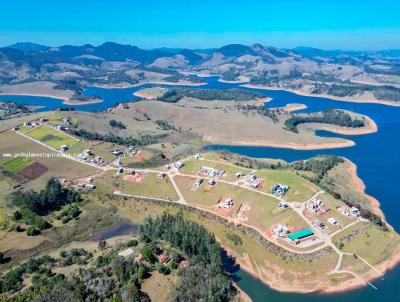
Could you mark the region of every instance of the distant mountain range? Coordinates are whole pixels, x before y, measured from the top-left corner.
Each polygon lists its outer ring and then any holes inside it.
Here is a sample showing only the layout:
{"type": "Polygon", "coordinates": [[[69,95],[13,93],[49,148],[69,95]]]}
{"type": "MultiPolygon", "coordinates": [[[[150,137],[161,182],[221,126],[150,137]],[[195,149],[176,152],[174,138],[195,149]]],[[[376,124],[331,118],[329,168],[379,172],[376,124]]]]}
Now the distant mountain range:
{"type": "Polygon", "coordinates": [[[22,51],[26,52],[33,51],[44,51],[49,49],[50,47],[43,45],[30,42],[20,42],[4,47],[5,48],[11,48],[22,51]]]}
{"type": "MultiPolygon", "coordinates": [[[[263,47],[261,44],[256,44],[249,46],[238,44],[232,44],[224,46],[220,48],[200,49],[191,50],[182,48],[171,48],[163,47],[146,50],[130,45],[125,45],[112,42],[106,42],[97,47],[89,44],[78,46],[65,45],[58,47],[53,47],[31,42],[19,42],[14,44],[2,47],[0,48],[10,48],[25,52],[35,52],[46,51],[50,49],[60,49],[66,52],[71,51],[71,53],[78,50],[86,52],[88,51],[97,50],[105,52],[112,51],[121,55],[125,53],[127,58],[137,55],[142,55],[147,52],[161,56],[175,55],[182,52],[189,53],[198,52],[207,54],[218,51],[227,56],[239,56],[247,54],[254,55],[258,53],[253,48],[263,47]],[[128,55],[131,51],[132,53],[128,55]]],[[[291,49],[281,49],[273,47],[268,47],[272,54],[279,56],[281,54],[285,56],[286,51],[291,51],[297,54],[308,57],[333,57],[341,55],[375,55],[398,57],[400,56],[400,49],[393,49],[370,51],[362,51],[342,50],[338,49],[334,50],[327,50],[310,47],[301,46],[291,49]]],[[[152,56],[144,56],[148,57],[152,56]]]]}
{"type": "MultiPolygon", "coordinates": [[[[375,86],[390,86],[400,89],[400,50],[363,51],[325,50],[308,47],[298,47],[291,49],[286,49],[258,44],[249,45],[233,44],[214,49],[161,48],[151,49],[143,49],[136,46],[107,42],[97,46],[87,44],[79,46],[67,45],[53,47],[27,42],[23,42],[0,48],[0,85],[42,81],[55,83],[60,88],[78,91],[85,85],[124,85],[136,83],[167,81],[168,82],[200,82],[199,74],[219,75],[225,81],[246,81],[253,84],[302,90],[308,93],[333,93],[340,96],[359,95],[367,91],[376,90],[375,86]],[[336,89],[339,84],[341,89],[336,89]],[[330,92],[334,86],[334,92],[330,92]]],[[[385,88],[385,98],[400,98],[400,92],[395,91],[396,96],[392,96],[394,88],[385,88]]]]}

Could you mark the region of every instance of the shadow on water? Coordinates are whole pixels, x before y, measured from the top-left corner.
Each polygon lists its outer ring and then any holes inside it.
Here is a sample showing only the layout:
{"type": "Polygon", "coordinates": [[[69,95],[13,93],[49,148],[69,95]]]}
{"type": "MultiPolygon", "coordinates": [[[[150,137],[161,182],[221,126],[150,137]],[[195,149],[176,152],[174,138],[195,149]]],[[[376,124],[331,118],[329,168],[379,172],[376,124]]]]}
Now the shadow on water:
{"type": "Polygon", "coordinates": [[[91,239],[93,241],[97,241],[106,240],[117,236],[128,235],[136,235],[138,230],[138,225],[127,223],[123,223],[113,226],[97,231],[92,234],[91,239]]]}
{"type": "Polygon", "coordinates": [[[237,282],[241,280],[240,276],[236,274],[240,271],[240,266],[237,262],[236,264],[236,258],[228,254],[226,250],[225,249],[221,249],[221,255],[223,263],[224,268],[232,277],[234,282],[237,282]]]}

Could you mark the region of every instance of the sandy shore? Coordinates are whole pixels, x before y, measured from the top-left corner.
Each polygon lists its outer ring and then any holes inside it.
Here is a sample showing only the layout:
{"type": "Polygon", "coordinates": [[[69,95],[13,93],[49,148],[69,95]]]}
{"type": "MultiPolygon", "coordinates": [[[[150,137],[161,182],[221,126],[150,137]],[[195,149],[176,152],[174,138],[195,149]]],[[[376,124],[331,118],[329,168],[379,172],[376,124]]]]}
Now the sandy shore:
{"type": "MultiPolygon", "coordinates": [[[[357,167],[354,163],[347,159],[349,164],[348,173],[350,174],[352,183],[357,190],[365,194],[366,198],[370,201],[374,211],[377,215],[381,217],[391,231],[397,234],[397,233],[393,227],[387,223],[384,214],[380,208],[380,204],[378,200],[372,196],[368,195],[365,191],[366,187],[364,183],[357,173],[357,167]]],[[[364,285],[357,280],[353,279],[351,280],[347,280],[345,284],[341,284],[338,286],[322,288],[321,291],[323,293],[335,293],[348,291],[363,287],[364,285]]],[[[400,262],[400,246],[398,246],[389,259],[386,260],[377,265],[373,266],[380,272],[385,273],[390,270],[396,267],[400,262]]],[[[380,278],[375,271],[371,270],[369,272],[362,276],[365,281],[372,282],[375,280],[380,278]]]]}
{"type": "Polygon", "coordinates": [[[36,110],[44,108],[46,106],[27,106],[28,109],[33,112],[33,111],[37,111],[36,110]]]}
{"type": "Polygon", "coordinates": [[[204,82],[195,83],[187,81],[174,82],[162,81],[151,81],[147,82],[141,82],[134,84],[111,85],[94,85],[90,87],[94,87],[106,89],[118,89],[133,88],[146,85],[146,84],[153,85],[159,85],[180,86],[203,86],[208,84],[204,82]]]}
{"type": "Polygon", "coordinates": [[[308,144],[302,145],[304,144],[288,143],[278,143],[274,141],[264,141],[261,140],[257,141],[242,141],[232,145],[249,146],[271,147],[278,148],[282,148],[298,150],[315,150],[330,149],[350,147],[355,145],[354,141],[349,140],[345,140],[342,142],[335,142],[329,143],[329,142],[317,144],[308,144]]]}
{"type": "Polygon", "coordinates": [[[78,106],[83,105],[94,104],[104,102],[100,99],[92,100],[88,101],[84,101],[70,100],[70,99],[66,97],[62,97],[58,95],[46,94],[21,93],[15,92],[17,93],[0,93],[0,97],[2,95],[10,95],[27,96],[44,97],[57,99],[63,102],[61,104],[78,106]]]}
{"type": "Polygon", "coordinates": [[[270,108],[273,109],[279,109],[283,110],[287,112],[292,112],[300,110],[303,110],[308,108],[305,104],[301,104],[291,103],[283,107],[270,108]]]}
{"type": "Polygon", "coordinates": [[[235,288],[236,288],[238,292],[237,293],[237,297],[238,297],[240,302],[252,302],[252,300],[247,293],[240,288],[236,283],[233,283],[235,288]]]}
{"type": "Polygon", "coordinates": [[[294,93],[299,95],[311,97],[319,97],[326,98],[338,101],[350,102],[355,103],[365,103],[380,104],[398,107],[400,107],[400,102],[389,101],[370,99],[371,100],[360,98],[349,98],[333,96],[325,94],[313,94],[309,93],[299,90],[287,89],[282,87],[282,88],[264,86],[262,85],[245,84],[240,86],[244,87],[256,89],[273,90],[282,90],[294,93]]]}
{"type": "Polygon", "coordinates": [[[319,291],[317,290],[320,288],[316,285],[314,289],[300,289],[299,287],[293,288],[295,287],[289,284],[284,284],[279,280],[273,280],[265,278],[265,277],[258,268],[255,268],[247,254],[243,255],[240,255],[233,250],[229,247],[222,245],[222,246],[227,252],[227,253],[235,258],[235,262],[240,265],[240,269],[244,271],[256,279],[260,280],[264,284],[273,289],[282,292],[287,292],[301,294],[305,294],[319,291]]]}
{"type": "MultiPolygon", "coordinates": [[[[307,288],[303,289],[286,284],[284,284],[278,280],[274,280],[268,279],[261,273],[259,269],[255,267],[247,254],[241,255],[231,248],[226,246],[223,246],[227,253],[235,258],[236,263],[239,264],[241,269],[271,288],[278,291],[285,292],[291,292],[300,294],[304,294],[312,292],[318,292],[322,294],[330,294],[350,291],[367,286],[358,279],[354,278],[333,286],[329,281],[319,283],[312,289],[307,288]]],[[[349,164],[348,172],[351,176],[352,182],[356,189],[364,193],[371,202],[372,206],[377,210],[376,213],[382,217],[384,217],[382,212],[380,209],[380,203],[373,197],[366,194],[365,191],[366,186],[357,174],[357,166],[349,160],[347,160],[349,164]]],[[[400,246],[398,246],[392,254],[390,258],[374,266],[379,272],[385,273],[397,266],[400,262],[400,246]]],[[[363,280],[371,282],[382,277],[377,274],[378,273],[372,269],[362,276],[363,280]]],[[[393,232],[395,232],[389,224],[388,226],[393,232]]]]}
{"type": "Polygon", "coordinates": [[[218,82],[232,84],[242,84],[249,83],[250,79],[249,78],[244,76],[240,76],[237,80],[226,80],[222,79],[222,76],[219,76],[218,82]]]}
{"type": "MultiPolygon", "coordinates": [[[[351,177],[353,186],[359,191],[365,194],[365,195],[370,202],[373,208],[375,213],[381,217],[385,222],[387,224],[384,214],[380,208],[380,203],[377,199],[372,196],[368,195],[365,191],[366,187],[365,184],[359,176],[358,177],[357,171],[357,167],[354,163],[349,160],[346,160],[349,162],[349,166],[348,170],[347,170],[351,177]]],[[[395,230],[389,225],[388,225],[393,232],[395,232],[395,230]]]]}

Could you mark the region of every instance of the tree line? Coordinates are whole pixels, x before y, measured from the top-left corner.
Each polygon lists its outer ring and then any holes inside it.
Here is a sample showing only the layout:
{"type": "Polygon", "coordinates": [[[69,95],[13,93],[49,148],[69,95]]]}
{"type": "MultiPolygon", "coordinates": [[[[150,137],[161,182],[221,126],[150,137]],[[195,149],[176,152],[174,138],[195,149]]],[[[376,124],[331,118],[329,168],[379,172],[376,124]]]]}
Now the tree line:
{"type": "Polygon", "coordinates": [[[82,138],[86,140],[96,140],[108,142],[117,144],[125,146],[144,146],[154,144],[159,142],[159,139],[166,137],[169,134],[164,134],[152,135],[148,134],[135,138],[131,136],[127,137],[123,137],[112,134],[106,134],[104,135],[96,132],[92,132],[84,129],[80,129],[78,130],[73,130],[72,133],[74,135],[82,138]]]}
{"type": "Polygon", "coordinates": [[[156,218],[147,218],[143,224],[139,226],[139,234],[142,240],[146,241],[159,240],[164,240],[168,242],[173,246],[181,250],[189,259],[190,265],[180,271],[180,279],[176,287],[174,295],[174,301],[228,301],[235,295],[235,290],[232,285],[227,274],[224,272],[221,254],[221,249],[216,241],[214,236],[207,231],[204,227],[194,222],[184,218],[182,212],[175,215],[166,213],[156,218]]]}
{"type": "Polygon", "coordinates": [[[341,110],[332,109],[328,109],[318,114],[314,114],[309,116],[293,116],[285,121],[285,125],[286,129],[293,132],[298,133],[297,125],[304,123],[322,123],[335,125],[343,127],[359,128],[365,126],[365,121],[358,119],[354,119],[347,113],[341,110]]]}
{"type": "Polygon", "coordinates": [[[170,88],[165,91],[162,95],[158,97],[158,101],[169,102],[177,102],[184,97],[188,97],[203,100],[209,101],[213,100],[232,101],[243,101],[259,99],[266,97],[262,94],[242,89],[236,89],[238,88],[230,89],[200,89],[178,88],[170,88]]]}
{"type": "Polygon", "coordinates": [[[114,128],[125,129],[127,128],[125,124],[123,122],[113,119],[109,121],[110,126],[114,128]]]}
{"type": "Polygon", "coordinates": [[[49,213],[53,211],[61,209],[64,205],[81,201],[81,197],[79,193],[73,190],[66,188],[64,188],[56,178],[51,178],[47,183],[43,189],[38,192],[32,190],[30,191],[17,191],[10,194],[9,199],[13,205],[22,208],[28,208],[31,212],[41,216],[47,215],[49,213]]]}

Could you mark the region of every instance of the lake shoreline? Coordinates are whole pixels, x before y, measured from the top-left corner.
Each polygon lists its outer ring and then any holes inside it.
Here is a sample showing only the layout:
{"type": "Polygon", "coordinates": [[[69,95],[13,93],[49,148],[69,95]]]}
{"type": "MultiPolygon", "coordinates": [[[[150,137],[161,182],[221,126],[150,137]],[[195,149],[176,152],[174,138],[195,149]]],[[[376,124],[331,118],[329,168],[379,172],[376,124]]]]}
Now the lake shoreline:
{"type": "MultiPolygon", "coordinates": [[[[336,286],[332,286],[327,281],[317,284],[314,289],[293,289],[293,286],[287,285],[282,285],[282,282],[278,279],[269,280],[262,276],[261,272],[255,268],[247,254],[241,255],[232,248],[224,245],[222,245],[229,255],[233,256],[240,269],[244,271],[264,284],[273,289],[280,292],[287,293],[305,294],[314,293],[325,295],[330,295],[348,292],[368,286],[368,284],[361,284],[360,280],[356,279],[347,280],[336,286]]],[[[389,229],[397,234],[393,227],[386,222],[384,214],[380,208],[380,204],[378,200],[365,192],[366,186],[357,173],[357,166],[351,161],[345,158],[349,165],[348,171],[351,176],[351,180],[353,185],[368,198],[376,214],[380,216],[387,225],[389,229]]],[[[389,271],[400,265],[400,246],[397,246],[391,254],[389,258],[374,266],[383,276],[389,271]]],[[[383,277],[379,275],[373,270],[371,269],[360,277],[367,282],[372,282],[376,280],[383,277]]]]}
{"type": "Polygon", "coordinates": [[[341,101],[345,102],[356,103],[378,104],[391,106],[396,107],[400,107],[400,102],[388,101],[372,99],[370,100],[360,98],[360,99],[356,98],[350,99],[351,98],[340,97],[324,94],[313,94],[309,93],[299,90],[290,89],[282,87],[283,88],[272,87],[261,85],[248,84],[244,84],[239,86],[252,89],[273,90],[278,90],[290,92],[299,95],[303,96],[321,98],[325,98],[337,101],[341,101]]]}
{"type": "Polygon", "coordinates": [[[203,86],[208,84],[207,82],[203,82],[195,83],[186,81],[178,82],[158,81],[150,81],[148,82],[141,82],[133,84],[113,85],[93,85],[89,87],[92,87],[106,89],[119,89],[134,88],[147,85],[158,85],[179,86],[203,86]]]}
{"type": "Polygon", "coordinates": [[[306,144],[286,143],[279,143],[272,141],[254,141],[250,142],[246,141],[238,142],[235,144],[229,144],[229,146],[246,146],[265,147],[280,148],[296,150],[321,150],[330,149],[345,148],[355,146],[354,142],[350,140],[345,140],[341,142],[327,143],[329,142],[312,144],[304,145],[306,144]]]}
{"type": "Polygon", "coordinates": [[[43,97],[56,99],[63,102],[61,104],[75,106],[87,105],[101,103],[104,101],[100,99],[85,101],[70,100],[70,99],[66,97],[62,97],[58,95],[53,94],[25,93],[21,93],[15,92],[17,93],[0,93],[0,99],[2,95],[7,96],[24,96],[43,97]]]}

